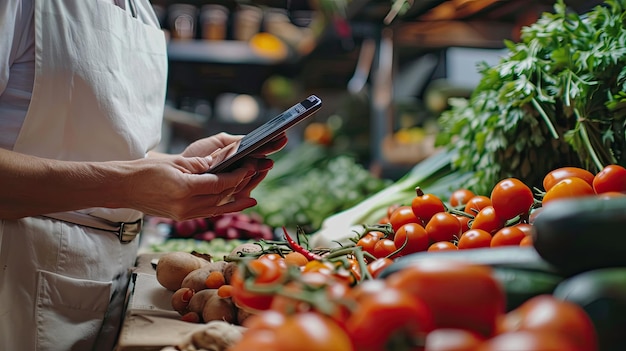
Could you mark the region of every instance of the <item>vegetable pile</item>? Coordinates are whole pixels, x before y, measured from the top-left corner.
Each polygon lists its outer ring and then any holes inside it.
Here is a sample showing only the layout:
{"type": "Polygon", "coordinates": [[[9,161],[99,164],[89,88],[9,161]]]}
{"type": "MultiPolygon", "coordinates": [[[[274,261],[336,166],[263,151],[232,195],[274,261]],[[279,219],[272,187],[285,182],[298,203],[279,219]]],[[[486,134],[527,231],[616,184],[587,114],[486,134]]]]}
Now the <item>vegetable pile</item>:
{"type": "Polygon", "coordinates": [[[509,52],[499,63],[491,67],[484,64],[478,69],[483,77],[469,99],[451,100],[452,108],[442,114],[439,120],[442,130],[438,136],[437,145],[448,145],[459,153],[455,154],[454,165],[456,169],[473,172],[473,177],[463,185],[479,193],[484,193],[500,179],[508,177],[520,178],[532,186],[539,186],[543,175],[552,169],[568,165],[578,166],[596,172],[609,164],[626,165],[626,29],[624,18],[626,3],[622,0],[610,0],[583,15],[570,12],[562,0],[557,0],[553,13],[544,13],[536,23],[522,29],[521,43],[505,42],[509,52]]]}
{"type": "Polygon", "coordinates": [[[626,321],[624,314],[612,314],[608,323],[606,309],[597,307],[600,302],[618,311],[626,310],[626,257],[621,232],[626,223],[626,167],[611,164],[595,174],[578,167],[555,168],[543,177],[542,188],[532,188],[515,178],[504,178],[494,186],[489,197],[461,189],[452,192],[446,201],[420,189],[403,204],[389,207],[388,215],[352,234],[351,244],[329,248],[311,248],[306,233],[300,228],[293,237],[284,226],[282,240],[263,240],[237,248],[218,262],[202,262],[192,254],[170,253],[157,263],[157,278],[164,287],[173,291],[172,307],[181,314],[181,320],[198,323],[227,322],[237,331],[237,337],[215,350],[232,351],[262,349],[287,351],[336,349],[351,351],[419,350],[436,351],[459,349],[486,351],[524,350],[529,351],[573,351],[618,350],[626,345],[626,341],[619,329],[626,321]],[[606,223],[603,232],[594,233],[579,224],[597,217],[606,223]],[[610,237],[616,250],[608,250],[602,237],[610,237]],[[561,217],[563,207],[579,221],[561,217]],[[577,247],[586,247],[585,260],[581,260],[577,247]],[[583,208],[587,215],[574,212],[575,205],[583,208]],[[549,247],[555,241],[562,243],[560,248],[549,247]],[[574,259],[580,261],[573,271],[571,263],[574,259]],[[582,226],[586,232],[576,231],[575,226],[582,226]],[[575,244],[566,244],[569,235],[575,244]],[[593,286],[595,290],[584,290],[584,286],[593,286]],[[607,214],[593,213],[593,209],[607,214]]]}
{"type": "Polygon", "coordinates": [[[290,228],[302,227],[309,231],[317,230],[324,219],[333,214],[356,205],[372,194],[388,186],[391,181],[375,177],[352,157],[344,154],[334,155],[325,147],[309,143],[301,143],[294,149],[281,151],[272,156],[275,162],[272,170],[260,185],[253,190],[252,196],[262,200],[255,207],[245,211],[257,214],[262,218],[265,224],[275,228],[286,226],[290,228]]]}

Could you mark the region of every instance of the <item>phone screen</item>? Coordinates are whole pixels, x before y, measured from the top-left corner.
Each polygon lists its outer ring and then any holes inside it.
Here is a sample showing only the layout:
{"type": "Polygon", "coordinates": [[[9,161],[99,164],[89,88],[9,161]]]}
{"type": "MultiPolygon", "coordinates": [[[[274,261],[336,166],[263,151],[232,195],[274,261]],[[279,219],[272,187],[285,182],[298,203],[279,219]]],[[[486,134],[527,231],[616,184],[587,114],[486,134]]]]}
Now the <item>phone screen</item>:
{"type": "Polygon", "coordinates": [[[219,162],[208,170],[209,173],[216,173],[230,170],[237,167],[237,162],[253,152],[263,145],[271,141],[280,134],[313,114],[321,107],[321,99],[314,95],[311,96],[286,110],[244,136],[242,139],[229,145],[211,156],[219,162]]]}

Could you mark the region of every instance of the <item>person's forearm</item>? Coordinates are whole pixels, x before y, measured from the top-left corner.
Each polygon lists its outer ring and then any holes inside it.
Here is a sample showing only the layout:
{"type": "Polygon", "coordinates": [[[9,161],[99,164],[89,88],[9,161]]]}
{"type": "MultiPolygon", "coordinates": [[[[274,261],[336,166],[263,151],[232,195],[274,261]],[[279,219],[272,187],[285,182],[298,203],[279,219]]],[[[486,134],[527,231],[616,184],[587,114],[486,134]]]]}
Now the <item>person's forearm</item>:
{"type": "Polygon", "coordinates": [[[40,158],[0,149],[0,219],[12,219],[35,215],[94,207],[116,207],[120,203],[119,194],[123,193],[124,189],[118,189],[119,181],[124,175],[124,167],[119,167],[119,163],[96,163],[59,161],[40,158]]]}

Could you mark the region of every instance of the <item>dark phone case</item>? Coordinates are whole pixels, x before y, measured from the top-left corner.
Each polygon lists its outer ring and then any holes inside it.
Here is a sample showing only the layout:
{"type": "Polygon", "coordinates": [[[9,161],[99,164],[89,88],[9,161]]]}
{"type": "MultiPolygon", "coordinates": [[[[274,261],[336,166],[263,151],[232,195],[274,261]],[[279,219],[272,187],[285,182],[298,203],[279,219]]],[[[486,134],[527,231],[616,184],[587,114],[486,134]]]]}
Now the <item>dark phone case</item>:
{"type": "Polygon", "coordinates": [[[236,152],[231,155],[226,155],[222,161],[207,171],[209,173],[217,173],[227,171],[236,168],[238,161],[242,160],[245,156],[249,155],[259,148],[272,140],[282,133],[316,112],[321,108],[322,101],[319,97],[312,95],[306,99],[291,107],[249,133],[236,143],[228,146],[223,149],[223,153],[232,153],[236,147],[236,152]]]}

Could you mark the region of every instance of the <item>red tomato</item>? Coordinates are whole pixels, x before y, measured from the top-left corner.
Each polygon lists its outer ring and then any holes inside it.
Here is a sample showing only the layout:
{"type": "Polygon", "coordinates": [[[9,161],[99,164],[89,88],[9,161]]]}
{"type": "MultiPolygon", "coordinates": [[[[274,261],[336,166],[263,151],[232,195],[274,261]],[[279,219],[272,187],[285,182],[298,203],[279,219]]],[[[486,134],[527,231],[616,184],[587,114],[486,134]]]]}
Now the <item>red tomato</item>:
{"type": "Polygon", "coordinates": [[[464,209],[464,213],[465,212],[473,216],[474,216],[484,207],[492,205],[491,199],[489,197],[481,195],[477,195],[473,197],[472,197],[467,203],[464,209]]]}
{"type": "MultiPolygon", "coordinates": [[[[434,322],[432,312],[424,302],[409,293],[399,289],[387,287],[383,293],[366,294],[358,299],[358,307],[346,321],[346,329],[353,341],[354,349],[361,351],[375,351],[388,350],[387,346],[390,340],[403,340],[406,345],[393,345],[401,349],[405,349],[409,346],[423,343],[423,336],[434,329],[434,322]]],[[[342,350],[336,347],[329,348],[321,348],[316,350],[342,350]]]]}
{"type": "Polygon", "coordinates": [[[473,217],[471,218],[469,216],[461,215],[455,215],[455,216],[459,221],[461,225],[461,233],[463,233],[470,229],[470,222],[473,217]]]}
{"type": "Polygon", "coordinates": [[[566,178],[575,177],[580,178],[584,180],[591,186],[593,181],[594,175],[590,172],[582,168],[576,167],[561,167],[563,168],[558,168],[551,171],[544,177],[543,182],[543,186],[545,191],[549,190],[560,181],[566,178]]]}
{"type": "Polygon", "coordinates": [[[394,243],[396,248],[401,248],[400,255],[407,255],[413,253],[427,250],[429,245],[429,238],[425,229],[420,225],[416,223],[407,223],[398,229],[394,237],[394,243]]]}
{"type": "Polygon", "coordinates": [[[446,328],[440,328],[434,330],[427,335],[425,343],[425,350],[430,351],[475,351],[476,349],[487,338],[477,333],[469,330],[446,328]]]}
{"type": "Polygon", "coordinates": [[[391,259],[386,257],[381,257],[367,264],[367,267],[368,271],[372,277],[377,278],[382,272],[383,271],[392,264],[395,262],[391,259]]]}
{"type": "Polygon", "coordinates": [[[372,233],[368,233],[364,235],[357,241],[356,245],[362,247],[363,251],[367,252],[373,255],[375,255],[375,247],[376,243],[380,240],[381,236],[373,235],[372,233]]]}
{"type": "Polygon", "coordinates": [[[492,247],[507,246],[519,246],[521,241],[527,236],[522,230],[514,226],[508,226],[510,227],[505,227],[496,232],[492,238],[490,246],[492,247]]]}
{"type": "Polygon", "coordinates": [[[471,225],[471,229],[481,229],[491,234],[496,233],[499,229],[503,228],[506,222],[506,219],[502,218],[495,210],[493,206],[486,206],[477,213],[471,225]]]}
{"type": "Polygon", "coordinates": [[[470,198],[474,197],[475,195],[471,190],[465,189],[458,189],[454,191],[453,191],[449,199],[449,202],[452,207],[456,207],[463,206],[468,202],[470,198]]]}
{"type": "Polygon", "coordinates": [[[391,274],[387,278],[387,286],[411,293],[415,298],[424,301],[430,308],[433,314],[436,328],[456,328],[465,329],[477,332],[485,336],[491,336],[494,332],[497,320],[505,311],[505,294],[501,285],[495,278],[490,267],[452,259],[437,259],[434,253],[430,259],[416,260],[406,267],[391,274]]]}
{"type": "Polygon", "coordinates": [[[262,286],[265,285],[278,284],[286,279],[287,265],[284,260],[278,260],[267,258],[251,260],[248,264],[247,272],[242,272],[242,269],[237,269],[231,278],[232,292],[232,300],[238,306],[245,309],[253,311],[267,310],[272,303],[273,295],[264,294],[248,290],[245,283],[247,281],[251,281],[256,285],[262,286]]]}
{"type": "Polygon", "coordinates": [[[471,229],[466,232],[462,234],[457,244],[458,249],[469,249],[486,247],[490,247],[492,237],[490,233],[484,230],[480,229],[471,229]]]}
{"type": "Polygon", "coordinates": [[[513,226],[519,229],[527,235],[531,235],[533,230],[533,228],[532,224],[526,223],[518,223],[513,226]]]}
{"type": "MultiPolygon", "coordinates": [[[[304,351],[337,350],[353,351],[354,347],[348,335],[336,322],[320,313],[312,312],[303,312],[285,316],[281,324],[271,328],[261,325],[247,330],[240,341],[227,350],[232,351],[269,350],[276,351],[304,351]]],[[[264,318],[258,315],[250,318],[264,318]]]]}
{"type": "Polygon", "coordinates": [[[600,194],[613,191],[616,192],[626,193],[626,168],[619,165],[608,165],[595,175],[592,183],[595,193],[600,194]]]}
{"type": "Polygon", "coordinates": [[[528,215],[530,209],[534,202],[534,197],[532,191],[528,186],[518,179],[514,178],[508,178],[502,180],[496,184],[491,193],[491,199],[492,205],[499,217],[507,220],[522,215],[528,215]]]}
{"type": "Polygon", "coordinates": [[[579,197],[591,196],[595,195],[594,188],[585,181],[580,178],[572,177],[574,178],[565,178],[553,186],[550,190],[546,192],[542,200],[542,205],[545,206],[550,202],[560,199],[574,198],[579,197]]]}
{"type": "Polygon", "coordinates": [[[461,222],[452,214],[448,212],[439,212],[434,215],[426,225],[425,229],[431,242],[444,241],[449,241],[457,239],[461,234],[462,227],[461,226],[461,222]]]}
{"type": "Polygon", "coordinates": [[[505,332],[528,331],[535,332],[540,331],[563,335],[581,350],[594,351],[598,349],[598,341],[594,326],[590,318],[580,306],[574,303],[558,299],[551,295],[546,294],[533,297],[515,309],[509,312],[499,321],[498,328],[499,332],[505,332]]]}
{"type": "Polygon", "coordinates": [[[500,334],[484,342],[475,349],[475,351],[564,351],[588,351],[574,345],[566,338],[560,335],[542,331],[519,331],[500,334]]]}
{"type": "Polygon", "coordinates": [[[411,206],[405,205],[397,208],[392,212],[389,218],[390,223],[394,232],[398,230],[402,225],[409,223],[417,223],[422,224],[422,221],[415,215],[411,206]]]}
{"type": "Polygon", "coordinates": [[[428,222],[436,213],[445,211],[445,207],[443,203],[440,198],[435,195],[431,194],[425,194],[420,190],[422,189],[416,188],[417,196],[412,199],[411,206],[413,211],[416,216],[421,219],[424,225],[428,223],[428,222]]]}
{"type": "MultiPolygon", "coordinates": [[[[385,238],[379,240],[376,244],[374,248],[374,256],[378,258],[384,257],[388,257],[394,252],[398,249],[397,248],[393,240],[385,238]]],[[[394,254],[394,257],[398,255],[394,254]]]]}
{"type": "Polygon", "coordinates": [[[449,241],[440,241],[434,243],[430,245],[427,251],[431,252],[440,251],[454,250],[458,250],[457,246],[453,243],[449,241]]]}

